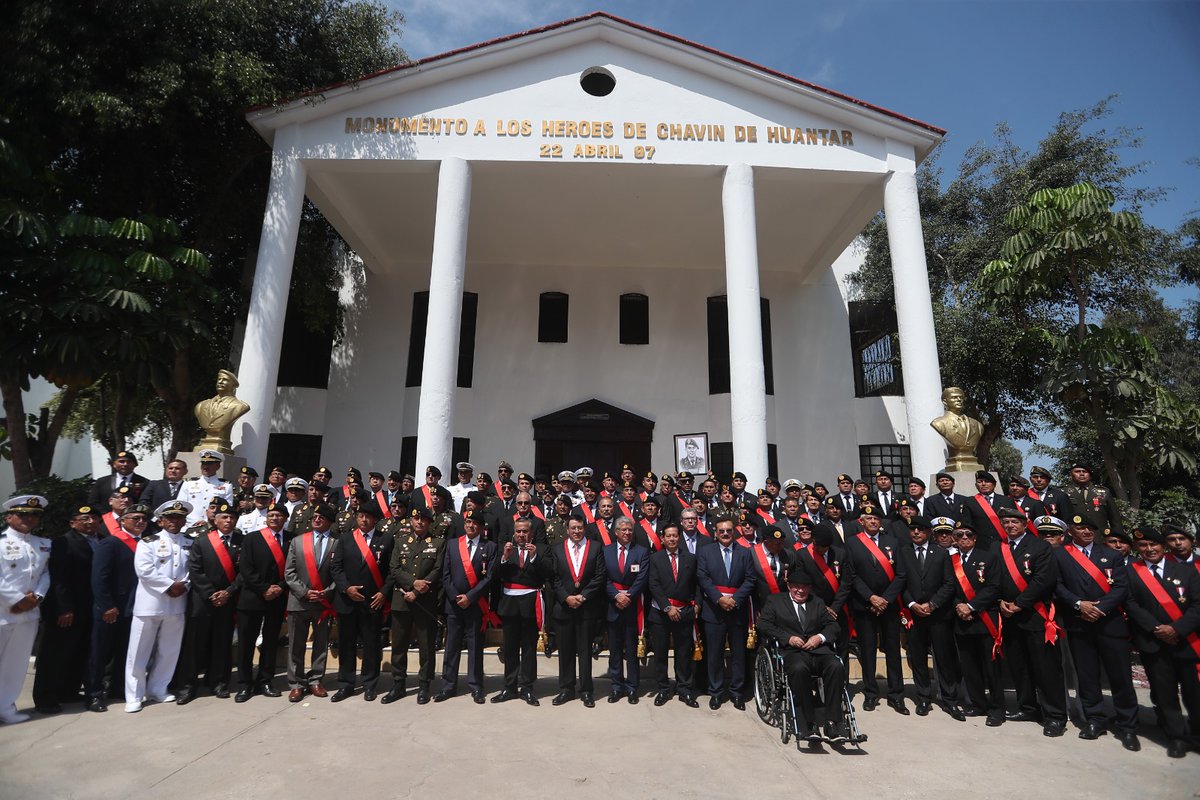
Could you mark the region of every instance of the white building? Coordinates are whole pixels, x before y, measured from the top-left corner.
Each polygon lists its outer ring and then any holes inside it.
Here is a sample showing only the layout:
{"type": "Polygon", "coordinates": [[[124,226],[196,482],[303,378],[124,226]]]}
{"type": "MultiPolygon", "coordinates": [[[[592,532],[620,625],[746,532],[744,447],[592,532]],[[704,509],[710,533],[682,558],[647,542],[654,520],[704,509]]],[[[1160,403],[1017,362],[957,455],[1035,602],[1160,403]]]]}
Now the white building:
{"type": "Polygon", "coordinates": [[[712,467],[726,473],[734,462],[758,488],[769,473],[817,481],[882,465],[926,476],[944,465],[944,445],[927,423],[941,413],[939,369],[913,170],[945,133],[935,127],[602,12],[415,62],[247,116],[274,149],[274,164],[239,368],[239,396],[253,407],[234,430],[239,453],[261,469],[269,460],[301,473],[322,465],[368,469],[448,467],[462,457],[490,471],[501,457],[528,471],[577,466],[673,469],[677,434],[704,434],[712,467]],[[362,259],[346,273],[347,337],[333,350],[329,371],[308,353],[303,332],[285,337],[287,297],[303,197],[310,198],[362,259]],[[855,265],[854,238],[882,207],[887,218],[898,303],[895,318],[848,305],[840,278],[855,265]]]}

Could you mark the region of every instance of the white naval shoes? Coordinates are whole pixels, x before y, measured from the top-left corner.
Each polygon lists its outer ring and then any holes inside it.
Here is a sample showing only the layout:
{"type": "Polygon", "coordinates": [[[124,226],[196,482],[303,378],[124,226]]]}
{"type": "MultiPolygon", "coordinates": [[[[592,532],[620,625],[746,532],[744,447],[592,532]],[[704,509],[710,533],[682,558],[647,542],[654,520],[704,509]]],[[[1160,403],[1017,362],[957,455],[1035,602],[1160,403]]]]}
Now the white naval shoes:
{"type": "Polygon", "coordinates": [[[143,705],[141,701],[131,701],[125,703],[124,710],[127,713],[135,713],[142,710],[143,705]]]}
{"type": "Polygon", "coordinates": [[[166,695],[160,697],[156,696],[151,696],[148,698],[150,702],[157,703],[174,703],[176,700],[176,695],[167,693],[166,695]]]}
{"type": "Polygon", "coordinates": [[[0,712],[0,722],[7,724],[15,724],[27,721],[31,718],[29,714],[21,713],[17,711],[14,705],[10,709],[0,712]]]}

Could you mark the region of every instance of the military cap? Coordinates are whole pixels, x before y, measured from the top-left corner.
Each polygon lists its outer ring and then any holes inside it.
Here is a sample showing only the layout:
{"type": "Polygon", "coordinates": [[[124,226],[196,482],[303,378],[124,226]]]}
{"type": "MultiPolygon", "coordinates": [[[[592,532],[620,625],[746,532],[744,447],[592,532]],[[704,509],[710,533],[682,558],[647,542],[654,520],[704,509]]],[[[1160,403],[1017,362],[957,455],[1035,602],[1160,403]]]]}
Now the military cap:
{"type": "Polygon", "coordinates": [[[246,475],[255,478],[259,477],[258,471],[254,468],[248,465],[244,465],[239,469],[240,474],[246,475]]]}
{"type": "Polygon", "coordinates": [[[802,485],[801,482],[794,478],[789,478],[784,482],[782,487],[785,492],[793,488],[800,489],[802,485]]]}
{"type": "Polygon", "coordinates": [[[386,479],[391,480],[398,481],[402,480],[401,474],[396,470],[390,470],[387,474],[386,479]]]}
{"type": "Polygon", "coordinates": [[[892,474],[886,470],[879,470],[874,473],[874,478],[878,478],[885,477],[889,479],[893,478],[892,474]]]}
{"type": "Polygon", "coordinates": [[[1116,538],[1130,545],[1133,545],[1133,537],[1128,533],[1124,531],[1116,529],[1112,529],[1106,534],[1106,538],[1116,538]]]}
{"type": "Polygon", "coordinates": [[[428,476],[431,475],[437,479],[441,480],[442,476],[442,472],[437,466],[433,465],[428,465],[424,473],[428,476]]]}
{"type": "Polygon", "coordinates": [[[935,532],[952,532],[955,527],[955,519],[945,516],[938,516],[929,520],[930,526],[935,532]]]}
{"type": "Polygon", "coordinates": [[[797,519],[797,530],[812,530],[813,526],[810,519],[806,517],[802,516],[797,519]]]}
{"type": "Polygon", "coordinates": [[[467,471],[474,472],[474,465],[466,461],[461,461],[456,463],[456,471],[467,471]]]}
{"type": "Polygon", "coordinates": [[[328,503],[318,503],[312,512],[332,521],[336,518],[337,512],[334,506],[328,503]]]}
{"type": "Polygon", "coordinates": [[[138,460],[133,452],[124,450],[118,452],[113,456],[112,461],[114,462],[119,459],[127,459],[132,461],[137,465],[138,460]]]}
{"type": "Polygon", "coordinates": [[[350,467],[347,471],[346,475],[348,483],[351,478],[357,483],[362,484],[362,475],[361,471],[354,467],[350,467]]]}
{"type": "Polygon", "coordinates": [[[844,482],[846,481],[853,482],[853,478],[847,474],[842,473],[838,475],[836,479],[837,482],[844,482]]]}
{"type": "Polygon", "coordinates": [[[931,530],[932,526],[928,518],[920,515],[916,515],[909,521],[908,525],[910,529],[931,530]]]}
{"type": "Polygon", "coordinates": [[[431,510],[423,506],[417,506],[412,509],[409,516],[413,519],[423,519],[432,521],[433,517],[431,510]]]}
{"type": "Polygon", "coordinates": [[[185,501],[173,500],[163,503],[154,510],[154,517],[177,516],[187,516],[193,509],[193,505],[185,501]]]}
{"type": "Polygon", "coordinates": [[[813,487],[806,483],[801,486],[801,492],[807,491],[811,494],[813,491],[813,487]]]}
{"type": "Polygon", "coordinates": [[[477,509],[473,509],[463,512],[462,517],[464,522],[469,521],[479,524],[485,524],[485,517],[482,511],[477,509]]]}
{"type": "Polygon", "coordinates": [[[322,466],[313,474],[323,474],[327,476],[327,478],[332,478],[332,472],[328,467],[322,466]]]}
{"type": "Polygon", "coordinates": [[[318,480],[313,480],[307,485],[311,488],[315,488],[322,492],[327,491],[329,487],[328,483],[318,480]]]}
{"type": "Polygon", "coordinates": [[[766,541],[781,541],[786,539],[786,535],[782,529],[777,525],[769,525],[761,532],[762,538],[766,541]]]}
{"type": "MultiPolygon", "coordinates": [[[[479,472],[476,476],[477,481],[481,480],[490,485],[492,482],[492,477],[490,473],[484,472],[479,472]]],[[[408,477],[411,479],[411,476],[405,476],[408,477]]]]}
{"type": "Polygon", "coordinates": [[[1093,474],[1093,470],[1091,465],[1084,463],[1080,461],[1077,461],[1072,464],[1070,468],[1071,470],[1078,469],[1082,469],[1088,472],[1089,475],[1093,474]]]}
{"type": "Polygon", "coordinates": [[[855,486],[869,486],[870,484],[864,479],[859,478],[854,482],[855,486]]]}
{"type": "Polygon", "coordinates": [[[768,476],[765,480],[765,485],[770,486],[781,487],[780,481],[776,478],[772,476],[768,476]]]}
{"type": "Polygon", "coordinates": [[[1008,518],[1025,520],[1027,516],[1018,508],[1005,506],[998,509],[996,513],[999,518],[1003,519],[1008,518]]]}
{"type": "Polygon", "coordinates": [[[588,466],[584,466],[576,469],[576,474],[577,478],[589,478],[593,476],[594,472],[592,468],[588,466]]]}
{"type": "Polygon", "coordinates": [[[130,497],[132,493],[130,486],[124,485],[114,489],[110,494],[110,497],[130,497]]]}
{"type": "MultiPolygon", "coordinates": [[[[536,483],[541,483],[545,484],[549,483],[549,476],[544,473],[536,473],[534,481],[536,483]]],[[[604,473],[605,476],[608,476],[608,473],[604,473]]]]}
{"type": "Polygon", "coordinates": [[[1041,534],[1047,532],[1060,534],[1065,533],[1067,526],[1065,522],[1057,517],[1049,515],[1045,515],[1036,518],[1034,522],[1035,526],[1041,534]]]}
{"type": "Polygon", "coordinates": [[[277,472],[286,477],[287,473],[287,470],[281,466],[277,465],[269,469],[269,474],[277,472]]]}
{"type": "Polygon", "coordinates": [[[476,505],[485,505],[487,502],[487,495],[482,491],[474,490],[467,493],[466,498],[476,505]]]}
{"type": "Polygon", "coordinates": [[[573,507],[573,500],[571,496],[567,494],[560,494],[555,497],[555,503],[565,503],[573,507]]]}
{"type": "Polygon", "coordinates": [[[298,477],[294,477],[287,480],[284,485],[285,490],[297,489],[302,490],[306,490],[308,486],[308,482],[301,478],[298,477]]]}
{"type": "Polygon", "coordinates": [[[642,505],[651,504],[657,507],[660,505],[657,496],[650,494],[642,501],[642,505]]]}
{"type": "Polygon", "coordinates": [[[763,488],[757,490],[757,497],[769,497],[770,495],[767,489],[763,488]]]}
{"type": "Polygon", "coordinates": [[[1164,537],[1172,535],[1181,535],[1186,537],[1194,542],[1196,541],[1196,537],[1195,533],[1185,528],[1181,525],[1177,523],[1165,523],[1161,529],[1164,537]]]}
{"type": "Polygon", "coordinates": [[[643,479],[647,478],[653,481],[657,481],[657,475],[652,471],[648,471],[643,477],[643,479]]]}
{"type": "Polygon", "coordinates": [[[149,507],[144,504],[138,503],[131,506],[122,513],[121,518],[122,518],[136,514],[140,514],[149,517],[150,511],[149,507]]]}
{"type": "Polygon", "coordinates": [[[224,459],[223,455],[217,451],[209,449],[204,449],[199,452],[199,459],[200,463],[222,463],[224,459]]]}
{"type": "Polygon", "coordinates": [[[879,509],[874,505],[870,503],[867,503],[860,507],[860,516],[870,516],[878,518],[883,517],[879,509]]]}
{"type": "Polygon", "coordinates": [[[897,508],[917,508],[917,503],[910,497],[903,497],[894,502],[897,508]]]}
{"type": "Polygon", "coordinates": [[[534,478],[530,474],[523,472],[518,475],[518,481],[524,480],[530,483],[534,483],[534,478]]]}
{"type": "Polygon", "coordinates": [[[265,513],[278,512],[290,516],[290,511],[285,502],[273,502],[265,508],[265,513]]]}
{"type": "Polygon", "coordinates": [[[511,463],[505,460],[499,461],[497,469],[500,470],[506,470],[510,472],[515,471],[511,463]]]}
{"type": "Polygon", "coordinates": [[[1039,475],[1048,479],[1052,478],[1051,473],[1045,468],[1041,466],[1033,466],[1029,472],[1030,476],[1039,475]]]}
{"type": "Polygon", "coordinates": [[[623,464],[622,467],[622,472],[627,471],[625,470],[632,471],[633,471],[630,465],[628,464],[623,464]]]}
{"type": "Polygon", "coordinates": [[[838,536],[835,527],[830,523],[823,521],[813,527],[812,532],[814,544],[823,547],[829,547],[837,540],[838,536]]]}
{"type": "Polygon", "coordinates": [[[269,484],[261,483],[254,486],[253,491],[254,497],[274,497],[274,493],[269,484]]]}
{"type": "Polygon", "coordinates": [[[214,498],[214,500],[210,507],[214,512],[217,515],[227,514],[232,515],[233,511],[230,505],[222,499],[218,498],[214,498]]]}
{"type": "Polygon", "coordinates": [[[575,473],[569,470],[562,470],[557,475],[558,482],[575,482],[576,478],[575,473]]]}
{"type": "Polygon", "coordinates": [[[990,472],[986,470],[978,470],[975,474],[975,481],[985,481],[994,484],[996,483],[996,477],[990,472]]]}
{"type": "Polygon", "coordinates": [[[636,482],[626,480],[620,483],[620,488],[636,488],[637,486],[636,482]]]}
{"type": "Polygon", "coordinates": [[[673,486],[677,483],[671,474],[664,472],[660,480],[666,482],[673,486]]]}
{"type": "Polygon", "coordinates": [[[908,480],[908,485],[914,484],[919,485],[923,489],[927,489],[926,484],[923,480],[916,476],[910,476],[908,480]]]}
{"type": "Polygon", "coordinates": [[[737,471],[736,470],[731,477],[731,480],[735,480],[739,479],[746,482],[747,478],[743,472],[737,471]]]}
{"type": "Polygon", "coordinates": [[[80,516],[94,516],[99,517],[101,512],[89,505],[83,505],[78,508],[73,516],[77,517],[80,516]]]}
{"type": "Polygon", "coordinates": [[[976,532],[974,525],[968,522],[961,520],[955,522],[954,528],[956,533],[959,531],[968,531],[974,535],[976,532]]]}
{"type": "Polygon", "coordinates": [[[382,517],[383,513],[378,504],[372,500],[360,503],[358,510],[358,513],[365,513],[377,519],[382,517]]]}
{"type": "Polygon", "coordinates": [[[835,507],[841,508],[839,500],[839,496],[835,495],[829,495],[822,501],[823,505],[831,507],[837,506],[835,507]]]}
{"type": "Polygon", "coordinates": [[[813,484],[814,493],[816,489],[827,489],[826,485],[818,481],[813,484]]]}
{"type": "Polygon", "coordinates": [[[1013,475],[1008,480],[1008,485],[1017,484],[1027,489],[1030,487],[1029,481],[1021,475],[1013,475]]]}
{"type": "Polygon", "coordinates": [[[209,505],[209,509],[214,509],[219,505],[225,502],[223,498],[219,495],[214,495],[210,500],[209,505]]]}
{"type": "Polygon", "coordinates": [[[731,485],[722,483],[724,484],[720,484],[719,490],[721,493],[731,491],[731,485]]]}
{"type": "Polygon", "coordinates": [[[1088,527],[1095,531],[1101,529],[1101,527],[1092,515],[1084,512],[1074,514],[1068,522],[1072,525],[1088,527]]]}
{"type": "Polygon", "coordinates": [[[935,479],[939,480],[944,478],[950,480],[953,484],[955,481],[955,477],[948,472],[944,471],[940,471],[936,474],[935,479]]]}
{"type": "Polygon", "coordinates": [[[813,579],[808,568],[804,563],[798,561],[788,566],[786,580],[789,585],[801,586],[802,585],[812,585],[813,579]]]}
{"type": "Polygon", "coordinates": [[[1148,541],[1160,544],[1165,544],[1165,536],[1162,531],[1152,527],[1144,526],[1138,526],[1133,529],[1132,538],[1138,541],[1148,541]]]}
{"type": "Polygon", "coordinates": [[[48,500],[43,496],[32,494],[13,496],[4,502],[4,508],[7,513],[24,514],[42,514],[48,505],[48,500]]]}
{"type": "Polygon", "coordinates": [[[452,500],[452,496],[449,491],[444,486],[438,486],[433,488],[432,493],[434,495],[442,498],[446,503],[450,503],[452,500]]]}
{"type": "Polygon", "coordinates": [[[384,480],[384,475],[380,472],[372,471],[368,473],[368,478],[376,478],[380,480],[380,481],[384,480]]]}

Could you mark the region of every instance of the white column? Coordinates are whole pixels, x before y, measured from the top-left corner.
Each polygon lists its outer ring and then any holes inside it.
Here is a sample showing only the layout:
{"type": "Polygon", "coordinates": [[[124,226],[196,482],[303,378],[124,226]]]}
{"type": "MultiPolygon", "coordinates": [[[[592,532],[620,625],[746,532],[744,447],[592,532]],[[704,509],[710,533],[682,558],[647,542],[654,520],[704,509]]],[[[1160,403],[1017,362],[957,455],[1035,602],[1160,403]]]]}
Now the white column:
{"type": "Polygon", "coordinates": [[[946,451],[943,439],[928,423],[942,414],[940,365],[935,332],[917,190],[913,152],[911,148],[889,141],[888,167],[890,171],[884,187],[884,205],[893,275],[902,370],[909,430],[909,440],[914,474],[927,480],[945,466],[946,451]]]}
{"type": "Polygon", "coordinates": [[[746,474],[750,492],[763,486],[768,475],[765,374],[762,358],[763,351],[754,182],[753,169],[744,163],[728,165],[724,177],[722,197],[726,261],[727,300],[730,354],[731,421],[735,468],[746,474]]]}
{"type": "Polygon", "coordinates": [[[417,430],[416,471],[421,475],[426,466],[437,465],[448,477],[453,475],[451,461],[462,301],[470,209],[471,177],[470,164],[459,158],[447,158],[440,164],[430,280],[428,312],[417,430]]]}
{"type": "Polygon", "coordinates": [[[276,131],[270,181],[249,308],[238,370],[239,386],[237,396],[250,405],[250,410],[234,427],[233,438],[236,453],[261,471],[264,467],[273,412],[285,317],[307,175],[297,153],[298,126],[276,131]]]}

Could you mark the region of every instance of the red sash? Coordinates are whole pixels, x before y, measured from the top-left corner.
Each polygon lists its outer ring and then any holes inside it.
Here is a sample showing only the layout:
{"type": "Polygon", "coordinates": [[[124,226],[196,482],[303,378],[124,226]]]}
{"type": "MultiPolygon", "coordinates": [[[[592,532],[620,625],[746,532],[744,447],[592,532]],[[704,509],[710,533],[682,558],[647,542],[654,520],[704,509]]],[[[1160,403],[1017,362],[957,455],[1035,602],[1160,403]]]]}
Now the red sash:
{"type": "Polygon", "coordinates": [[[764,510],[760,508],[756,510],[757,514],[769,524],[775,524],[775,518],[764,510]]]}
{"type": "Polygon", "coordinates": [[[1037,528],[1030,517],[1029,512],[1017,503],[1016,502],[1017,507],[1025,514],[1026,520],[1026,529],[1028,533],[1038,536],[1037,528]]]}
{"type": "Polygon", "coordinates": [[[995,510],[992,506],[982,494],[977,494],[973,499],[978,503],[981,509],[995,529],[1001,542],[1007,543],[1008,539],[1007,534],[1002,525],[995,510]]]}
{"type": "Polygon", "coordinates": [[[351,494],[351,485],[347,483],[342,487],[342,491],[344,498],[348,500],[351,494]]]}
{"type": "MultiPolygon", "coordinates": [[[[862,531],[856,535],[859,540],[879,563],[891,583],[895,578],[895,572],[893,566],[884,553],[866,532],[862,531]]],[[[896,600],[902,625],[906,628],[912,627],[912,613],[904,606],[901,597],[897,596],[896,600]]]]}
{"type": "Polygon", "coordinates": [[[276,563],[278,570],[278,577],[282,580],[284,576],[284,555],[273,531],[268,528],[264,528],[259,531],[272,554],[276,563]]]}
{"type": "Polygon", "coordinates": [[[697,530],[703,535],[711,539],[712,537],[707,528],[698,518],[697,521],[697,530]]]}
{"type": "Polygon", "coordinates": [[[230,552],[222,540],[220,534],[216,531],[210,531],[208,535],[208,540],[213,548],[218,560],[222,566],[228,580],[232,584],[236,576],[235,569],[230,552]]]}
{"type": "Polygon", "coordinates": [[[762,570],[763,575],[769,589],[772,594],[779,593],[781,590],[776,576],[770,567],[764,543],[753,547],[753,552],[762,570]]]}
{"type": "Polygon", "coordinates": [[[566,557],[568,568],[576,588],[580,588],[581,584],[582,571],[586,563],[590,546],[590,542],[586,539],[583,540],[583,549],[580,564],[580,570],[576,572],[573,561],[570,554],[571,541],[569,539],[563,542],[564,554],[566,557]]]}
{"type": "Polygon", "coordinates": [[[117,535],[117,532],[121,530],[119,522],[114,512],[106,512],[102,517],[102,519],[110,535],[117,535]]]}
{"type": "Polygon", "coordinates": [[[1032,488],[1028,488],[1026,491],[1027,496],[1039,501],[1041,501],[1041,495],[1036,490],[1032,488]]]}
{"type": "MultiPolygon", "coordinates": [[[[311,531],[303,536],[302,543],[302,549],[311,588],[323,593],[326,587],[320,578],[314,551],[315,533],[311,531]]],[[[318,622],[334,615],[334,610],[328,598],[323,595],[320,602],[323,607],[318,622]]]]}
{"type": "MultiPolygon", "coordinates": [[[[473,589],[477,584],[479,580],[469,554],[468,545],[468,537],[462,535],[459,539],[458,552],[469,588],[473,589]]],[[[482,614],[481,631],[486,629],[489,623],[496,627],[502,626],[499,618],[491,609],[487,598],[481,596],[477,602],[482,614]]]]}
{"type": "Polygon", "coordinates": [[[378,562],[374,553],[367,544],[365,537],[362,533],[361,529],[355,529],[353,533],[353,538],[368,569],[372,577],[376,584],[376,591],[381,591],[384,582],[378,562]]]}
{"type": "Polygon", "coordinates": [[[727,596],[731,597],[735,595],[738,591],[737,587],[719,586],[713,587],[723,596],[727,596]]]}
{"type": "Polygon", "coordinates": [[[531,513],[536,517],[545,523],[545,516],[543,511],[536,505],[531,504],[531,513]]]}
{"type": "Polygon", "coordinates": [[[431,487],[427,484],[422,486],[422,491],[427,507],[432,510],[433,507],[431,487]]]}
{"type": "Polygon", "coordinates": [[[597,530],[600,534],[602,542],[605,546],[612,544],[612,540],[606,525],[601,519],[596,519],[595,523],[597,530]]]}
{"type": "Polygon", "coordinates": [[[580,503],[580,507],[587,523],[596,523],[596,518],[587,503],[580,503]]]}
{"type": "Polygon", "coordinates": [[[1063,548],[1067,553],[1097,584],[1105,595],[1110,591],[1111,587],[1110,581],[1100,570],[1096,565],[1083,555],[1082,551],[1073,544],[1067,544],[1063,548]]]}
{"type": "Polygon", "coordinates": [[[131,552],[136,552],[137,540],[132,536],[119,527],[113,532],[114,536],[129,548],[131,552]]]}
{"type": "MultiPolygon", "coordinates": [[[[839,589],[841,581],[826,562],[824,557],[818,558],[810,548],[807,551],[810,558],[821,572],[823,576],[827,581],[835,595],[839,589]]],[[[853,617],[848,607],[844,607],[843,610],[846,614],[849,629],[847,633],[849,637],[856,638],[856,630],[853,617]]]]}
{"type": "MultiPolygon", "coordinates": [[[[978,611],[979,616],[985,627],[993,639],[992,657],[994,661],[1002,653],[1002,620],[993,621],[986,611],[978,611]]],[[[966,600],[969,604],[974,598],[976,593],[967,577],[962,566],[961,554],[957,552],[951,555],[952,564],[955,575],[966,600]]]]}
{"type": "MultiPolygon", "coordinates": [[[[1056,609],[1052,601],[1048,606],[1044,601],[1038,600],[1034,606],[1035,611],[1043,618],[1045,639],[1046,644],[1055,644],[1058,638],[1060,628],[1054,620],[1056,609]]],[[[1009,544],[1001,543],[1001,552],[1005,566],[1018,591],[1023,593],[1027,588],[1028,584],[1018,569],[1009,544]]]]}
{"type": "Polygon", "coordinates": [[[624,516],[633,517],[634,513],[632,509],[622,500],[617,503],[622,512],[624,516]]]}
{"type": "Polygon", "coordinates": [[[674,494],[674,497],[677,499],[681,506],[681,510],[690,508],[690,504],[682,497],[681,492],[677,490],[674,494]]]}
{"type": "Polygon", "coordinates": [[[663,546],[660,537],[647,522],[644,518],[640,522],[642,528],[651,542],[652,548],[655,551],[661,550],[663,546]]]}
{"type": "Polygon", "coordinates": [[[505,589],[524,590],[530,590],[535,593],[535,620],[539,630],[544,629],[544,602],[541,592],[539,588],[516,583],[503,583],[501,587],[505,589]]]}
{"type": "Polygon", "coordinates": [[[736,544],[744,548],[751,548],[754,546],[748,542],[743,538],[740,537],[734,541],[736,544]]]}
{"type": "MultiPolygon", "coordinates": [[[[644,631],[645,619],[644,610],[643,597],[640,595],[635,599],[637,616],[637,629],[640,636],[644,631]]],[[[630,590],[631,586],[612,581],[613,585],[618,591],[627,592],[630,590]]]]}
{"type": "Polygon", "coordinates": [[[381,490],[376,493],[375,497],[377,502],[380,507],[384,517],[389,519],[393,516],[388,503],[384,492],[381,490]]]}
{"type": "MultiPolygon", "coordinates": [[[[1143,563],[1136,562],[1131,565],[1132,570],[1151,593],[1172,622],[1178,621],[1184,614],[1175,599],[1171,597],[1162,585],[1143,563]]],[[[1200,659],[1200,636],[1195,631],[1186,635],[1186,642],[1200,659]]],[[[1200,662],[1197,666],[1198,675],[1200,673],[1200,662]]]]}
{"type": "Polygon", "coordinates": [[[645,491],[640,491],[638,494],[639,499],[644,502],[648,496],[648,493],[645,491]]]}

